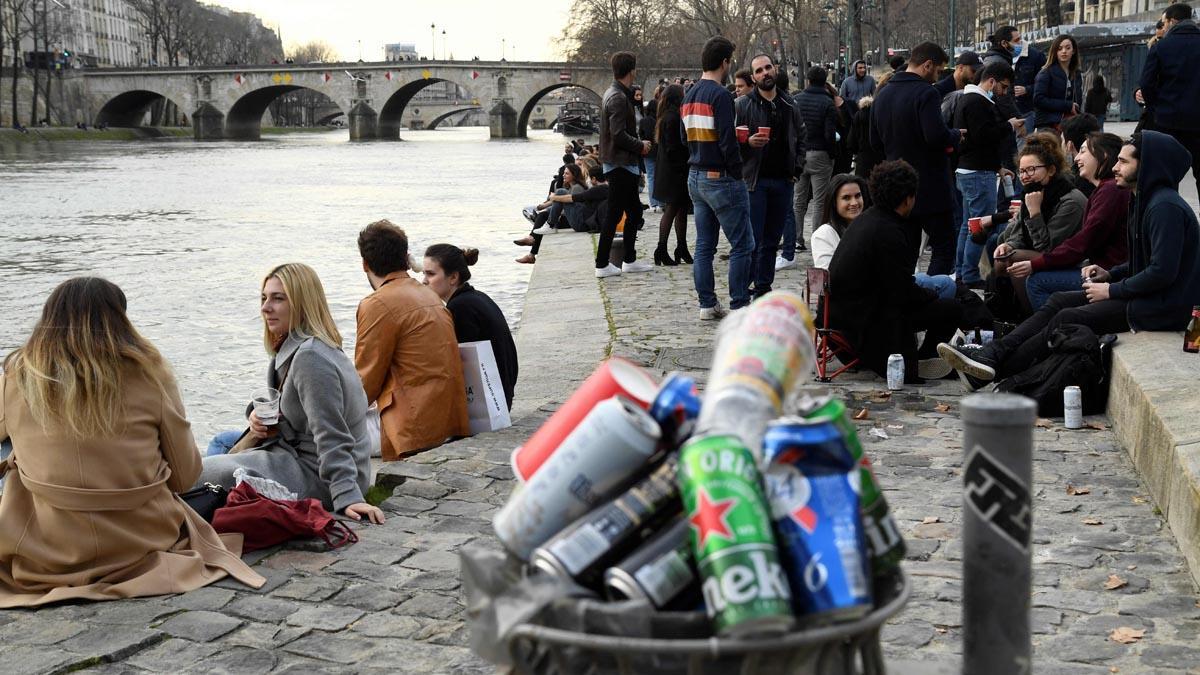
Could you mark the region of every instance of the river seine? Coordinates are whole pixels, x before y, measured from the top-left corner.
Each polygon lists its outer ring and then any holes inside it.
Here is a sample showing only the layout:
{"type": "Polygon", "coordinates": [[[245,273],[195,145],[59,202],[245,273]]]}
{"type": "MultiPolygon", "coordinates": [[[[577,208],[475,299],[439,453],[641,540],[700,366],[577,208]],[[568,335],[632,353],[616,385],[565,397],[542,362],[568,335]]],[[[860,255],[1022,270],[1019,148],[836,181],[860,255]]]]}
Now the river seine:
{"type": "Polygon", "coordinates": [[[511,241],[529,231],[520,208],[543,197],[563,152],[563,137],[550,131],[530,132],[530,141],[489,141],[487,128],[446,128],[433,131],[404,131],[402,143],[349,143],[346,130],[271,136],[260,142],[195,142],[184,140],[42,144],[0,153],[0,359],[26,339],[51,289],[75,275],[101,275],[120,285],[128,296],[131,321],[165,353],[177,375],[200,448],[215,431],[243,427],[242,410],[252,390],[263,385],[268,358],[263,349],[258,297],[264,273],[281,262],[303,262],[315,267],[322,280],[347,353],[353,354],[356,304],[370,291],[356,248],[356,232],[368,223],[384,217],[405,228],[418,258],[428,244],[443,242],[474,246],[482,251],[471,283],[494,298],[515,328],[531,267],[512,262],[522,252],[511,241]]]}

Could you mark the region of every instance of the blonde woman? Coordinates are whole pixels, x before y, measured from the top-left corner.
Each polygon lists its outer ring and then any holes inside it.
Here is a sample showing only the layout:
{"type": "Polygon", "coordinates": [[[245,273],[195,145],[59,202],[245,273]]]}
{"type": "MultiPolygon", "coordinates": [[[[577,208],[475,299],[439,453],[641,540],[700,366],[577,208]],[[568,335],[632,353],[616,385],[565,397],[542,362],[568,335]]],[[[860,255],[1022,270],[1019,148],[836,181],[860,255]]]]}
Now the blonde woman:
{"type": "Polygon", "coordinates": [[[0,441],[11,439],[15,451],[0,467],[0,475],[7,474],[0,506],[0,607],[28,607],[66,600],[104,600],[185,592],[229,576],[256,588],[266,581],[240,561],[241,535],[221,537],[176,495],[192,486],[202,467],[176,383],[163,357],[127,320],[125,295],[115,284],[99,278],[83,277],[66,281],[52,292],[28,341],[8,357],[0,381],[0,441]]]}
{"type": "Polygon", "coordinates": [[[311,266],[291,262],[269,271],[262,284],[261,303],[266,351],[271,356],[266,385],[280,391],[280,418],[275,426],[264,425],[252,411],[249,415],[249,451],[206,457],[198,485],[208,482],[233,488],[235,469],[244,468],[251,474],[275,480],[303,498],[317,498],[327,508],[358,520],[364,517],[375,523],[383,523],[383,511],[366,503],[364,496],[369,486],[371,441],[366,420],[368,402],[352,360],[342,352],[342,339],[332,319],[322,284],[311,266]]]}

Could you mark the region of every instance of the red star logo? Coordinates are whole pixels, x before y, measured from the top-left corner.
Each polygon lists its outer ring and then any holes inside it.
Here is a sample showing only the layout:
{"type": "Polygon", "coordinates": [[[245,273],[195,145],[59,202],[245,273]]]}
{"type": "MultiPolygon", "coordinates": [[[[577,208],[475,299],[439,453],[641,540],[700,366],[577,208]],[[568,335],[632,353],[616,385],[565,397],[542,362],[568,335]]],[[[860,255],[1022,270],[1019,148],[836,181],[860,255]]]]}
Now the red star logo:
{"type": "Polygon", "coordinates": [[[705,490],[701,487],[698,491],[697,508],[689,517],[690,526],[697,532],[697,547],[700,552],[705,549],[709,536],[718,536],[733,542],[734,536],[727,520],[728,512],[736,506],[738,501],[737,497],[713,502],[705,490]]]}

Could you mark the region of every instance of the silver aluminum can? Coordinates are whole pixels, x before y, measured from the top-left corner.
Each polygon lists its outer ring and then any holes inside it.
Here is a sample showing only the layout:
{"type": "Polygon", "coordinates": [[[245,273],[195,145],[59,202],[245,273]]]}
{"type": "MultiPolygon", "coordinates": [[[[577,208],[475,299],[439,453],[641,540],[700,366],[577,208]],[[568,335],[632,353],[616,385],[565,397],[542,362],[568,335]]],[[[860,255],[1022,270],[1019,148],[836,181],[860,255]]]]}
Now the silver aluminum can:
{"type": "Polygon", "coordinates": [[[505,548],[523,561],[528,561],[533,550],[602,501],[644,466],[656,451],[661,434],[658,425],[648,413],[627,399],[617,396],[598,403],[534,475],[514,492],[492,521],[496,534],[505,548]]]}
{"type": "Polygon", "coordinates": [[[642,547],[605,573],[605,586],[608,597],[613,600],[634,599],[646,600],[658,609],[662,609],[692,586],[698,584],[698,577],[695,569],[689,536],[689,522],[681,517],[648,540],[642,547]]]}
{"type": "Polygon", "coordinates": [[[1083,420],[1081,390],[1079,386],[1069,386],[1063,389],[1064,425],[1067,429],[1080,429],[1083,425],[1083,420]]]}
{"type": "Polygon", "coordinates": [[[903,389],[905,364],[903,356],[899,354],[891,354],[888,358],[886,371],[887,377],[887,388],[894,391],[903,389]]]}

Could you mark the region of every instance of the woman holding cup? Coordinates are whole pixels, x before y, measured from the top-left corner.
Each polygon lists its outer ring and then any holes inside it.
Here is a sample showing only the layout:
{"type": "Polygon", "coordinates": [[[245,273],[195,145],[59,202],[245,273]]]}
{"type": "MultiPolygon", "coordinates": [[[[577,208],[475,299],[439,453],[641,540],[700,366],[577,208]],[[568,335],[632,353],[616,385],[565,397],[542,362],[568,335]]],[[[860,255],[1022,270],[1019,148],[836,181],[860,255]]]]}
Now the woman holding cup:
{"type": "Polygon", "coordinates": [[[342,339],[332,319],[321,282],[312,268],[296,262],[278,266],[267,274],[262,284],[261,309],[264,325],[264,346],[272,358],[268,369],[267,388],[255,392],[249,415],[249,429],[229,454],[206,457],[198,485],[209,483],[234,488],[234,471],[242,467],[251,474],[277,481],[302,498],[317,498],[326,508],[357,520],[365,517],[376,523],[383,522],[383,511],[366,503],[365,494],[369,486],[371,441],[368,429],[366,396],[352,360],[341,351],[342,339]]]}

